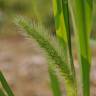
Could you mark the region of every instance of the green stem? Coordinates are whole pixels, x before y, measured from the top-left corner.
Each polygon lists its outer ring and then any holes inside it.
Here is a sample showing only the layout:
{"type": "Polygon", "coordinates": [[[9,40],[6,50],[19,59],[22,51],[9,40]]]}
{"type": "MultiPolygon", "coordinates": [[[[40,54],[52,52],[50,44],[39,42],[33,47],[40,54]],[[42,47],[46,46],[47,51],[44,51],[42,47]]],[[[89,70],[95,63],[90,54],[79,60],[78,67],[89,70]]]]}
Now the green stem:
{"type": "Polygon", "coordinates": [[[68,49],[70,60],[71,67],[70,65],[71,69],[71,70],[73,77],[73,81],[74,85],[76,88],[76,90],[74,90],[76,94],[76,96],[77,96],[78,91],[77,93],[77,87],[76,74],[73,60],[72,48],[71,41],[71,36],[70,23],[69,11],[68,4],[68,0],[62,0],[62,4],[63,12],[64,19],[66,31],[68,43],[68,49]]]}
{"type": "Polygon", "coordinates": [[[0,72],[0,81],[4,89],[8,95],[9,96],[14,96],[14,95],[6,80],[1,71],[0,72]]]}
{"type": "Polygon", "coordinates": [[[6,96],[4,92],[0,89],[0,96],[6,96]]]}

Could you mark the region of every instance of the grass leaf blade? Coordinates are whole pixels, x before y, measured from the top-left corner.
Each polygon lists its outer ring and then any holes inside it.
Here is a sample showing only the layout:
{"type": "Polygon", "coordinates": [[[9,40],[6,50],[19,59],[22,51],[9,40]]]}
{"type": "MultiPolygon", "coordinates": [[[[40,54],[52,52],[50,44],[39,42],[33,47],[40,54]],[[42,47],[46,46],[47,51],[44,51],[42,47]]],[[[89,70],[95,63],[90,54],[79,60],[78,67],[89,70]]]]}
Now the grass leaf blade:
{"type": "Polygon", "coordinates": [[[56,34],[57,36],[58,37],[63,40],[63,43],[66,44],[67,42],[67,38],[65,25],[63,15],[62,4],[61,0],[52,0],[53,2],[53,9],[55,21],[56,34]]]}
{"type": "Polygon", "coordinates": [[[82,82],[83,86],[82,84],[83,88],[82,86],[83,92],[83,96],[90,96],[90,67],[91,61],[90,48],[89,43],[91,28],[92,11],[92,0],[72,0],[74,1],[69,1],[71,2],[70,4],[71,8],[70,8],[72,16],[73,23],[76,35],[76,37],[78,48],[80,62],[81,66],[82,82]]]}
{"type": "Polygon", "coordinates": [[[4,77],[1,71],[0,72],[0,81],[4,89],[8,95],[9,96],[14,96],[13,92],[12,91],[4,77]]]}
{"type": "Polygon", "coordinates": [[[0,88],[0,96],[6,96],[2,90],[0,88]]]}
{"type": "Polygon", "coordinates": [[[72,52],[71,38],[70,24],[69,10],[68,5],[68,0],[62,0],[62,3],[63,13],[65,25],[66,27],[65,26],[66,30],[67,37],[68,43],[68,49],[70,58],[71,70],[72,73],[74,77],[75,80],[76,78],[75,71],[73,59],[72,52]]]}
{"type": "MultiPolygon", "coordinates": [[[[62,37],[63,43],[62,41],[61,45],[65,45],[64,48],[64,50],[67,50],[67,46],[68,48],[70,59],[70,66],[69,64],[70,68],[70,71],[73,77],[73,81],[75,88],[77,84],[76,83],[76,79],[75,70],[74,66],[72,53],[71,40],[70,24],[69,19],[69,13],[68,4],[68,0],[53,0],[53,9],[55,20],[55,24],[56,28],[57,38],[59,35],[59,41],[62,37]]],[[[77,87],[76,90],[74,91],[77,95],[77,87]]],[[[66,59],[68,56],[66,52],[66,54],[66,59]]]]}

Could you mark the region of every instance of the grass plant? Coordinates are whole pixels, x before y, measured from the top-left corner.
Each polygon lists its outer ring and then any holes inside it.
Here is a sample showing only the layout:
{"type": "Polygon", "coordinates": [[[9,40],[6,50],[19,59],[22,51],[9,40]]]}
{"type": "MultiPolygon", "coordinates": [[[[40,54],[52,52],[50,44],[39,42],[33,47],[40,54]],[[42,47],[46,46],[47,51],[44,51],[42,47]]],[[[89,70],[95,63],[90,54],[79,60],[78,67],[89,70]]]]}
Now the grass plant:
{"type": "MultiPolygon", "coordinates": [[[[73,52],[71,40],[70,20],[71,19],[72,19],[73,29],[74,27],[75,37],[77,42],[78,55],[80,67],[80,77],[82,80],[82,96],[90,96],[90,69],[91,65],[90,44],[89,45],[91,29],[92,9],[92,0],[53,0],[53,8],[54,18],[55,22],[56,36],[52,36],[48,31],[48,30],[43,27],[42,24],[39,24],[33,21],[32,23],[29,19],[23,18],[25,17],[19,16],[15,17],[15,24],[21,28],[22,30],[21,32],[26,36],[29,38],[31,38],[35,39],[41,48],[43,50],[45,55],[48,60],[48,67],[50,78],[53,95],[54,96],[63,96],[62,91],[61,93],[60,82],[56,70],[57,70],[61,73],[58,75],[61,75],[64,79],[65,86],[66,92],[66,96],[79,96],[78,91],[80,90],[78,90],[76,74],[74,64],[73,52]]],[[[3,87],[9,96],[14,96],[4,77],[2,73],[0,71],[0,80],[3,87]]],[[[4,96],[4,92],[1,90],[0,89],[0,94],[3,96],[4,96]]]]}

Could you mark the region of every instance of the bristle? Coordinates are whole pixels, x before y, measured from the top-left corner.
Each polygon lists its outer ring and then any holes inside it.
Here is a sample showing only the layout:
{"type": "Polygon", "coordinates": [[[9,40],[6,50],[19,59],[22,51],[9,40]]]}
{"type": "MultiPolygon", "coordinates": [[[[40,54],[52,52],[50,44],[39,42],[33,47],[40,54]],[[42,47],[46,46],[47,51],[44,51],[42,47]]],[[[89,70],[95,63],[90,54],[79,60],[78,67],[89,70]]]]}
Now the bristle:
{"type": "Polygon", "coordinates": [[[20,17],[19,20],[16,21],[17,25],[25,30],[27,35],[36,40],[39,45],[43,50],[46,54],[45,54],[47,57],[49,61],[49,65],[50,63],[54,65],[51,66],[56,66],[56,68],[58,68],[64,77],[66,82],[70,84],[68,85],[72,85],[73,84],[72,81],[73,83],[72,79],[72,75],[71,75],[69,67],[64,58],[65,57],[64,54],[64,49],[61,45],[56,37],[54,37],[48,33],[46,29],[40,24],[33,23],[33,21],[31,24],[29,20],[25,20],[25,18],[24,18],[20,20],[20,17]]]}

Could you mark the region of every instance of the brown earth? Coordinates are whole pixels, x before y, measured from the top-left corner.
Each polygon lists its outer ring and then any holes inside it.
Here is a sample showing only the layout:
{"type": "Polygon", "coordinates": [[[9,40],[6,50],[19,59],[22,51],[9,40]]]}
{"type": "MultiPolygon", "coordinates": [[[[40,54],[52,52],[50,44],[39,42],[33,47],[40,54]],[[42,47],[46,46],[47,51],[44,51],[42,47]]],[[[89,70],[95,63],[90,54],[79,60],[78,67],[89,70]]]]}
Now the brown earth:
{"type": "MultiPolygon", "coordinates": [[[[48,75],[47,67],[47,63],[45,57],[46,56],[43,56],[42,52],[35,42],[32,40],[24,40],[26,39],[19,37],[21,38],[0,38],[0,69],[4,74],[10,85],[14,92],[15,96],[52,96],[51,90],[50,87],[50,81],[48,75]]],[[[93,54],[92,64],[91,81],[91,96],[96,96],[96,47],[94,47],[93,50],[94,56],[93,54]]],[[[77,71],[79,68],[78,64],[75,64],[77,71]]],[[[75,60],[75,63],[77,63],[77,60],[75,60]]],[[[78,72],[77,73],[78,75],[78,72]]]]}

